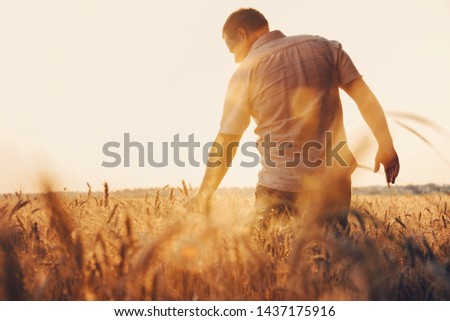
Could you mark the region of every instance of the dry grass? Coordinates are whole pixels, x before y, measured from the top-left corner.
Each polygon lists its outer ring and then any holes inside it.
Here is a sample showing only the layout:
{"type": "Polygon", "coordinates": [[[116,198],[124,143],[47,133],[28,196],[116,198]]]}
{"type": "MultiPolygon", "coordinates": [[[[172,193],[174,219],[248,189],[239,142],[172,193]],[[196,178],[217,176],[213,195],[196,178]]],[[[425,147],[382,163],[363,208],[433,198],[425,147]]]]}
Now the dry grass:
{"type": "Polygon", "coordinates": [[[344,237],[318,230],[305,232],[294,220],[275,220],[265,234],[255,234],[253,227],[255,222],[252,212],[253,196],[236,192],[219,191],[209,217],[187,210],[185,204],[192,190],[184,183],[181,188],[168,187],[146,195],[130,197],[111,192],[105,183],[103,196],[92,192],[74,197],[63,194],[47,193],[30,197],[21,194],[5,195],[0,202],[0,299],[7,300],[450,300],[450,217],[447,207],[450,199],[448,194],[390,196],[354,196],[349,231],[344,237]]]}

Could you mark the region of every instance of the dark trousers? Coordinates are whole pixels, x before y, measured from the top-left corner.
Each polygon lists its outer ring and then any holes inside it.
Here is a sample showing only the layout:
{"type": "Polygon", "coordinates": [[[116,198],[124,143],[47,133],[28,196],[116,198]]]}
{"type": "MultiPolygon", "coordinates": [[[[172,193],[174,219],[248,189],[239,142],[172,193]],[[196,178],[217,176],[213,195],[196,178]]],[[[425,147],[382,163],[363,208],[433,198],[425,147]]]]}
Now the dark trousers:
{"type": "Polygon", "coordinates": [[[285,192],[269,188],[258,184],[255,193],[256,198],[255,203],[255,210],[260,220],[260,226],[264,228],[265,222],[275,217],[287,217],[294,216],[301,219],[306,227],[311,226],[336,226],[340,229],[345,230],[347,226],[347,219],[351,198],[351,175],[343,175],[329,180],[324,179],[314,189],[302,192],[285,192]]]}

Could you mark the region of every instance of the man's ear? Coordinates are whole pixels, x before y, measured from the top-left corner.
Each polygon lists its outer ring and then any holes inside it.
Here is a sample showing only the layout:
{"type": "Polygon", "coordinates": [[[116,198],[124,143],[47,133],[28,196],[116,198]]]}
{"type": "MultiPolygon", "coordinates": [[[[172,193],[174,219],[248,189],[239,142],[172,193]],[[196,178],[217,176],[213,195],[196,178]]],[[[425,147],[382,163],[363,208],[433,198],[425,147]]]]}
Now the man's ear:
{"type": "Polygon", "coordinates": [[[237,35],[239,38],[244,40],[248,38],[248,36],[247,32],[244,28],[240,27],[237,30],[237,35]]]}

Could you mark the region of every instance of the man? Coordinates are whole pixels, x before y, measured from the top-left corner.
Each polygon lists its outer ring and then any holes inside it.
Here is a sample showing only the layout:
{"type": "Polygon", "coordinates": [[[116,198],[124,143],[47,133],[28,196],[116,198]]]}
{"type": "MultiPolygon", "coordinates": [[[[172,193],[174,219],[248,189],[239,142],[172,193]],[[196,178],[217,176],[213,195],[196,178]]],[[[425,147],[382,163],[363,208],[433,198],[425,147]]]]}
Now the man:
{"type": "Polygon", "coordinates": [[[399,162],[381,106],[339,43],[316,36],[301,36],[287,37],[279,31],[270,31],[268,23],[264,16],[256,10],[251,8],[237,10],[230,15],[223,27],[223,37],[236,62],[240,64],[229,83],[220,128],[210,155],[211,166],[207,166],[203,180],[193,202],[207,205],[226,173],[236,150],[226,146],[236,146],[252,117],[255,122],[262,167],[256,191],[256,211],[263,218],[286,212],[302,214],[309,223],[332,224],[338,223],[345,229],[351,193],[351,182],[350,177],[356,166],[356,162],[346,143],[339,92],[340,87],[353,99],[378,142],[374,172],[379,171],[380,163],[384,165],[387,183],[394,183],[399,171],[399,162]],[[218,149],[231,152],[219,153],[218,149]]]}

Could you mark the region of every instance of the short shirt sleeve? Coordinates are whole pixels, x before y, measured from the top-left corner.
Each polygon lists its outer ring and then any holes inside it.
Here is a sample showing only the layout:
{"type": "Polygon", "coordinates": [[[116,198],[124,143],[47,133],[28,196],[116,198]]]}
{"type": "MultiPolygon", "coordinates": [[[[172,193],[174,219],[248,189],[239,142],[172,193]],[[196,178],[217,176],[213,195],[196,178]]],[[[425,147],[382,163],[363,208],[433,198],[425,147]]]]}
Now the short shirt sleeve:
{"type": "Polygon", "coordinates": [[[238,68],[232,77],[229,83],[225,99],[219,133],[223,134],[238,135],[242,135],[249,124],[250,120],[250,110],[249,87],[249,80],[248,71],[238,68]]]}
{"type": "Polygon", "coordinates": [[[336,63],[336,67],[338,72],[339,78],[339,86],[342,86],[348,83],[357,78],[362,77],[362,76],[358,71],[353,62],[347,53],[342,49],[342,45],[336,41],[332,41],[333,47],[334,52],[335,50],[336,63]]]}

